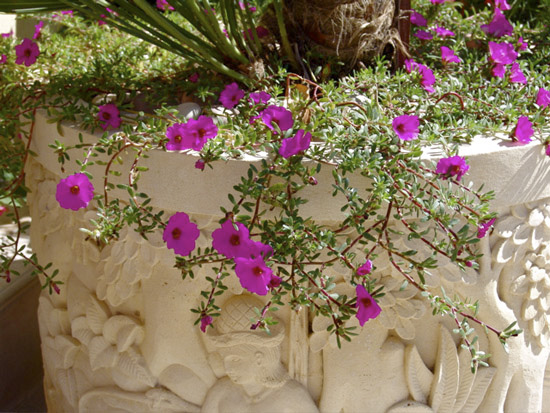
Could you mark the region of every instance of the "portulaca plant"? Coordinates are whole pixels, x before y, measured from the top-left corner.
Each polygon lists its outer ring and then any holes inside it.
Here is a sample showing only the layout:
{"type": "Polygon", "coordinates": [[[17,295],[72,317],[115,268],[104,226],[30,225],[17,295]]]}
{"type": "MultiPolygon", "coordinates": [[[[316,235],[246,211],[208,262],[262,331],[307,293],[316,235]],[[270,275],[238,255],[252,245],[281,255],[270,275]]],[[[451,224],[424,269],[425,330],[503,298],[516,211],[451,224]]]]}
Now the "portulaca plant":
{"type": "MultiPolygon", "coordinates": [[[[477,268],[481,256],[476,244],[489,233],[496,218],[489,205],[492,196],[468,181],[469,161],[458,155],[458,145],[471,142],[473,136],[502,134],[521,145],[536,139],[549,156],[548,121],[550,79],[543,25],[512,24],[505,15],[511,9],[506,0],[497,1],[479,11],[457,2],[419,0],[404,14],[414,26],[411,47],[403,69],[382,56],[351,71],[335,58],[324,59],[311,49],[306,57],[292,51],[292,39],[285,34],[281,1],[265,4],[195,1],[188,17],[181,1],[157,1],[155,5],[139,2],[73,2],[76,10],[39,15],[34,38],[18,39],[4,32],[0,45],[0,99],[2,159],[0,209],[23,229],[19,211],[25,200],[24,167],[29,158],[36,110],[45,109],[52,122],[75,121],[83,128],[104,132],[100,140],[67,146],[53,139],[49,146],[57,153],[61,170],[76,157],[80,172],[61,178],[55,195],[60,207],[71,210],[92,208],[98,215],[84,231],[98,249],[116,239],[123,228],[129,225],[144,237],[159,231],[183,277],[192,277],[200,266],[214,268],[195,319],[203,333],[220,313],[215,299],[226,290],[225,279],[236,276],[243,288],[253,294],[269,297],[251,328],[268,328],[274,322],[270,315],[277,306],[305,307],[332,320],[328,329],[339,340],[350,340],[355,333],[345,322],[355,316],[361,326],[382,312],[376,300],[385,294],[375,273],[381,259],[403,276],[403,286],[412,285],[429,301],[435,314],[449,314],[472,355],[473,369],[488,356],[476,348],[472,321],[496,333],[502,343],[521,332],[512,326],[489,326],[477,318],[477,304],[449,296],[430,287],[429,279],[441,260],[451,261],[462,271],[477,268]],[[184,209],[169,216],[150,206],[151,198],[139,188],[139,176],[148,172],[140,163],[152,151],[170,151],[175,156],[197,155],[196,168],[205,174],[225,161],[252,154],[263,160],[251,165],[239,184],[226,190],[230,207],[220,206],[222,218],[207,248],[196,248],[199,229],[184,209]],[[326,225],[302,213],[300,206],[308,202],[304,189],[317,186],[321,170],[330,170],[332,194],[342,196],[344,218],[336,225],[326,225]],[[212,51],[213,60],[175,45],[176,54],[167,51],[176,39],[219,40],[227,29],[227,49],[212,51]],[[125,199],[111,197],[121,152],[133,153],[127,184],[117,184],[128,193],[125,199]],[[337,264],[347,269],[355,295],[336,294],[334,282],[326,270],[337,264]],[[262,74],[245,75],[261,55],[260,48],[282,58],[265,61],[262,74]],[[176,109],[182,101],[200,103],[200,112],[186,118],[176,109]],[[277,16],[277,35],[261,25],[262,12],[277,16]],[[424,149],[436,147],[445,155],[435,160],[422,160],[424,149]],[[92,177],[88,168],[93,164],[105,166],[105,175],[92,177]],[[246,69],[224,64],[223,52],[246,69]],[[198,27],[185,26],[192,16],[202,19],[198,27]],[[185,29],[183,39],[172,26],[178,24],[185,29]],[[353,177],[361,177],[361,186],[352,185],[353,177]],[[54,32],[44,21],[60,26],[54,32]],[[122,32],[140,35],[141,41],[122,32]]],[[[64,287],[49,264],[25,254],[18,236],[2,244],[2,277],[9,282],[15,255],[19,255],[39,273],[52,294],[64,287]]]]}

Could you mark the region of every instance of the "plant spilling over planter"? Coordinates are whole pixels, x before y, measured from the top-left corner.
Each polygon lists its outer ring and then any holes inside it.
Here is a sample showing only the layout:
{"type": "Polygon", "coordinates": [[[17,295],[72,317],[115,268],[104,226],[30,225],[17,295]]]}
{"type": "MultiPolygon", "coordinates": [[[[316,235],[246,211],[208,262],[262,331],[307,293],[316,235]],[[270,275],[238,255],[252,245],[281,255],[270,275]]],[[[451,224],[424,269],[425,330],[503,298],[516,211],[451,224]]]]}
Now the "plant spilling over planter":
{"type": "MultiPolygon", "coordinates": [[[[314,22],[305,28],[310,40],[293,43],[300,15],[288,15],[289,10],[302,10],[296,1],[240,4],[225,0],[204,8],[208,2],[158,1],[156,7],[145,2],[70,2],[75,11],[40,16],[33,39],[18,40],[7,32],[0,41],[2,148],[0,212],[20,223],[20,210],[25,201],[24,167],[32,153],[33,123],[38,109],[45,109],[51,122],[73,122],[100,135],[70,145],[57,140],[48,143],[57,155],[62,176],[55,196],[62,209],[90,208],[98,212],[87,229],[88,241],[100,249],[116,239],[126,226],[145,237],[160,232],[184,278],[194,277],[199,266],[213,269],[208,281],[211,285],[195,310],[197,324],[204,333],[221,312],[215,301],[226,290],[229,277],[237,277],[242,287],[253,294],[269,297],[250,328],[270,329],[275,322],[271,311],[288,304],[295,312],[305,308],[330,320],[328,330],[339,340],[350,340],[357,332],[345,322],[356,316],[361,327],[382,312],[377,302],[385,294],[379,269],[402,275],[402,290],[410,284],[423,293],[436,314],[449,314],[471,355],[473,370],[489,356],[476,348],[473,321],[496,333],[502,343],[519,333],[515,326],[489,326],[477,318],[478,304],[459,297],[447,297],[434,271],[450,261],[464,274],[479,269],[479,241],[488,235],[496,218],[489,205],[492,193],[485,193],[468,180],[468,160],[458,154],[458,145],[471,142],[475,135],[497,137],[521,145],[537,140],[548,154],[548,106],[550,102],[549,47],[541,24],[532,27],[507,20],[508,7],[505,1],[477,11],[458,2],[415,1],[414,10],[386,16],[389,21],[374,54],[380,55],[388,43],[397,49],[393,20],[409,18],[415,27],[405,68],[393,68],[384,57],[372,58],[374,48],[350,54],[351,39],[346,37],[346,64],[339,59],[336,34],[314,22]],[[253,158],[239,184],[226,188],[228,201],[220,207],[219,225],[209,236],[208,247],[195,246],[202,233],[184,207],[170,216],[152,206],[152,199],[138,185],[143,174],[151,173],[142,163],[152,151],[168,151],[172,157],[196,156],[195,168],[206,174],[227,162],[253,158]],[[341,213],[327,221],[307,212],[312,192],[327,187],[341,213]],[[355,293],[339,293],[330,270],[336,268],[355,293]],[[424,156],[427,149],[437,149],[439,155],[431,158],[424,156]],[[113,196],[121,188],[127,196],[113,196]],[[336,44],[334,54],[324,49],[336,44]]],[[[13,247],[43,277],[44,287],[58,293],[64,286],[56,279],[57,271],[33,256],[25,256],[18,236],[1,246],[3,252],[13,247]]],[[[14,255],[2,255],[2,277],[9,281],[14,255]]],[[[178,181],[157,182],[171,192],[179,191],[178,181]]],[[[353,4],[338,5],[338,16],[351,12],[353,4]]]]}

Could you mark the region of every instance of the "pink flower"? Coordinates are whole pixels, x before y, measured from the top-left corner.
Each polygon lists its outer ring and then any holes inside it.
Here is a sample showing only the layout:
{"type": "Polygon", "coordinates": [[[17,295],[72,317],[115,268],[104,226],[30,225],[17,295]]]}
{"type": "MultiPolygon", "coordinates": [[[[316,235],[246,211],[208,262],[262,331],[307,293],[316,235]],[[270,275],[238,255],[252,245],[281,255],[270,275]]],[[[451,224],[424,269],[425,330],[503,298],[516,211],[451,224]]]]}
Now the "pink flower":
{"type": "Polygon", "coordinates": [[[356,271],[359,276],[363,276],[368,274],[372,271],[373,265],[372,261],[369,259],[367,259],[365,263],[358,268],[357,271],[356,271]]]}
{"type": "Polygon", "coordinates": [[[506,18],[499,8],[495,8],[493,19],[490,23],[486,25],[482,25],[481,28],[486,34],[489,34],[495,37],[501,37],[507,35],[511,35],[513,32],[513,27],[510,23],[506,18]]]}
{"type": "Polygon", "coordinates": [[[449,0],[430,0],[432,4],[442,4],[446,2],[447,1],[449,0]]]}
{"type": "Polygon", "coordinates": [[[17,57],[15,63],[18,64],[23,64],[28,67],[35,63],[40,53],[38,45],[27,38],[25,38],[20,45],[15,46],[16,55],[17,57]]]}
{"type": "Polygon", "coordinates": [[[191,119],[185,124],[184,129],[185,134],[182,137],[182,144],[185,149],[192,149],[197,151],[201,150],[208,140],[217,137],[218,129],[211,118],[203,115],[201,115],[197,120],[191,119]]]}
{"type": "Polygon", "coordinates": [[[521,51],[523,51],[527,49],[528,45],[529,44],[525,41],[524,41],[523,37],[519,37],[517,44],[518,49],[521,51]]]}
{"type": "Polygon", "coordinates": [[[536,99],[536,104],[540,106],[541,107],[546,108],[550,103],[550,91],[543,89],[545,88],[540,88],[538,91],[536,99]]]}
{"type": "Polygon", "coordinates": [[[168,222],[163,232],[163,239],[166,243],[168,248],[173,250],[177,255],[186,256],[190,254],[195,248],[195,241],[199,238],[200,233],[196,224],[191,222],[188,215],[183,212],[177,212],[169,218],[168,222]]]}
{"type": "Polygon", "coordinates": [[[311,132],[304,133],[304,129],[299,129],[294,137],[290,138],[283,139],[281,146],[279,150],[279,154],[284,158],[288,158],[298,153],[306,150],[309,148],[311,140],[311,132]]]}
{"type": "Polygon", "coordinates": [[[457,56],[453,50],[445,46],[440,46],[442,60],[444,64],[451,63],[460,63],[461,59],[457,56]]]}
{"type": "Polygon", "coordinates": [[[456,177],[456,180],[460,180],[463,176],[469,169],[469,165],[467,165],[464,158],[459,156],[451,156],[453,157],[444,158],[440,159],[436,167],[436,173],[443,175],[443,178],[447,178],[456,177]]]}
{"type": "Polygon", "coordinates": [[[234,108],[244,96],[244,91],[240,89],[236,82],[233,82],[225,87],[225,88],[220,95],[219,100],[225,108],[230,109],[234,108]]]}
{"type": "Polygon", "coordinates": [[[502,78],[505,76],[506,70],[506,66],[502,64],[498,63],[496,64],[494,64],[494,65],[491,72],[492,72],[492,75],[496,77],[502,78]]]}
{"type": "Polygon", "coordinates": [[[167,128],[166,135],[168,141],[166,145],[166,150],[174,151],[188,149],[183,142],[183,137],[186,133],[185,124],[180,123],[176,123],[167,128]]]}
{"type": "Polygon", "coordinates": [[[197,169],[201,170],[201,171],[205,169],[205,163],[202,159],[198,159],[200,160],[197,160],[194,166],[197,169]]]}
{"type": "Polygon", "coordinates": [[[427,21],[423,15],[413,10],[410,16],[410,20],[411,24],[418,26],[425,27],[427,26],[427,21]]]}
{"type": "Polygon", "coordinates": [[[368,292],[363,285],[356,285],[356,296],[357,294],[356,306],[357,310],[356,317],[359,321],[361,327],[370,319],[374,319],[381,313],[381,308],[368,292]]]}
{"type": "Polygon", "coordinates": [[[478,227],[477,239],[478,238],[482,239],[481,238],[485,237],[486,234],[493,225],[497,218],[493,218],[489,220],[489,221],[481,223],[478,227]]]}
{"type": "Polygon", "coordinates": [[[189,76],[188,80],[193,83],[197,83],[199,78],[199,74],[196,72],[195,72],[189,76]]]}
{"type": "Polygon", "coordinates": [[[550,157],[550,145],[548,142],[546,145],[545,154],[550,157]]]}
{"type": "Polygon", "coordinates": [[[6,207],[2,205],[0,205],[0,216],[1,216],[7,211],[7,207],[6,207]]]}
{"type": "Polygon", "coordinates": [[[498,43],[489,41],[489,45],[490,57],[491,61],[495,63],[506,64],[510,64],[514,62],[517,58],[518,54],[514,47],[513,43],[498,43]]]}
{"type": "MultiPolygon", "coordinates": [[[[262,26],[257,26],[255,29],[257,35],[259,39],[260,39],[269,35],[269,30],[262,26]]],[[[247,40],[253,39],[253,34],[252,29],[248,29],[247,31],[243,31],[243,37],[247,40]]]]}
{"type": "Polygon", "coordinates": [[[435,77],[431,69],[424,65],[418,63],[411,59],[407,59],[405,62],[405,66],[408,73],[410,73],[413,71],[417,71],[420,75],[420,83],[423,88],[429,93],[436,91],[432,86],[435,82],[435,77]]]}
{"type": "Polygon", "coordinates": [[[532,123],[530,121],[527,116],[520,116],[517,122],[514,132],[514,137],[521,143],[526,144],[531,141],[531,136],[535,133],[532,127],[532,123]]]}
{"type": "Polygon", "coordinates": [[[34,35],[33,33],[33,39],[38,40],[41,34],[41,29],[43,28],[44,24],[44,22],[43,21],[39,21],[39,23],[33,27],[35,27],[34,35]]]}
{"type": "Polygon", "coordinates": [[[7,60],[7,56],[4,54],[3,53],[0,57],[0,64],[2,64],[6,62],[7,60]]]}
{"type": "Polygon", "coordinates": [[[211,316],[207,315],[205,316],[203,316],[200,321],[200,328],[203,333],[205,333],[208,326],[212,324],[213,320],[213,319],[211,316]]]}
{"type": "Polygon", "coordinates": [[[167,0],[157,0],[156,3],[157,8],[164,11],[170,10],[171,11],[175,10],[168,2],[167,0]]]}
{"type": "Polygon", "coordinates": [[[99,107],[98,118],[101,124],[101,126],[105,131],[109,126],[115,129],[119,128],[121,124],[121,120],[119,111],[116,105],[112,103],[108,103],[99,107]]]}
{"type": "Polygon", "coordinates": [[[61,207],[66,209],[70,209],[75,211],[88,206],[89,202],[93,199],[93,194],[94,188],[88,177],[83,173],[77,173],[60,180],[57,186],[56,193],[56,199],[61,207]]]}
{"type": "Polygon", "coordinates": [[[269,286],[273,273],[271,269],[266,265],[262,257],[250,258],[238,257],[234,259],[236,264],[235,269],[236,275],[238,276],[241,286],[250,292],[260,295],[266,295],[269,290],[269,286]]]}
{"type": "Polygon", "coordinates": [[[392,121],[392,125],[393,129],[398,136],[402,140],[409,141],[415,139],[419,133],[419,117],[412,115],[402,115],[397,117],[392,121]]]}
{"type": "Polygon", "coordinates": [[[433,39],[433,35],[430,33],[424,30],[417,30],[413,35],[418,38],[422,40],[429,40],[433,39]]]}
{"type": "Polygon", "coordinates": [[[241,10],[245,10],[247,9],[251,12],[255,12],[257,9],[249,3],[245,3],[241,1],[239,1],[239,8],[240,6],[241,10]]]}
{"type": "Polygon", "coordinates": [[[271,246],[258,241],[257,242],[250,240],[250,250],[248,255],[246,256],[255,257],[261,256],[265,259],[269,258],[273,253],[273,250],[271,246]]]}
{"type": "Polygon", "coordinates": [[[9,31],[11,32],[6,32],[1,34],[2,37],[4,38],[8,38],[12,36],[13,34],[13,30],[13,29],[9,31]]]}
{"type": "Polygon", "coordinates": [[[266,103],[271,99],[271,95],[265,91],[261,91],[259,92],[250,93],[249,97],[250,97],[254,104],[266,103]]]}
{"type": "Polygon", "coordinates": [[[455,33],[443,27],[437,26],[436,27],[434,30],[436,34],[440,37],[450,37],[455,36],[455,33]]]}
{"type": "Polygon", "coordinates": [[[282,282],[282,278],[274,274],[272,274],[270,281],[268,285],[269,288],[272,289],[279,287],[282,282]]]}
{"type": "Polygon", "coordinates": [[[278,126],[281,131],[285,131],[291,128],[294,122],[292,118],[292,112],[283,107],[272,105],[261,112],[260,116],[267,127],[275,132],[278,132],[273,125],[274,122],[278,126]]]}
{"type": "Polygon", "coordinates": [[[212,232],[212,246],[217,252],[224,255],[228,258],[241,257],[249,258],[253,251],[253,242],[249,237],[249,232],[246,226],[238,222],[234,223],[230,220],[226,220],[221,227],[212,232]]]}
{"type": "Polygon", "coordinates": [[[514,62],[511,67],[510,78],[510,82],[515,83],[527,84],[527,80],[522,71],[518,63],[514,62]]]}
{"type": "Polygon", "coordinates": [[[510,10],[511,8],[511,7],[507,2],[507,0],[494,0],[495,7],[501,10],[510,10]]]}

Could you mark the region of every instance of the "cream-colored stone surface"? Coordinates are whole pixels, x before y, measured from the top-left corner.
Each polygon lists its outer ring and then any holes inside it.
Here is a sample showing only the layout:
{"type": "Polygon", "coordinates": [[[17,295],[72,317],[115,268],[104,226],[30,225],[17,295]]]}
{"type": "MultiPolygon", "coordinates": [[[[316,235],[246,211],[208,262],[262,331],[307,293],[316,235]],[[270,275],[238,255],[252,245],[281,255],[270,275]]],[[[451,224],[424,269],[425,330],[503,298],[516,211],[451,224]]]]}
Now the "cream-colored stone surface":
{"type": "MultiPolygon", "coordinates": [[[[509,340],[510,352],[505,351],[495,336],[478,329],[480,349],[492,354],[488,365],[471,374],[468,355],[452,332],[453,321],[432,316],[430,308],[414,288],[401,288],[401,278],[385,261],[376,262],[376,277],[387,293],[381,300],[382,314],[360,329],[355,318],[347,323],[358,328],[358,336],[338,350],[333,336],[328,335],[326,321],[303,310],[297,313],[286,310],[275,313],[280,322],[270,336],[247,329],[251,308],[263,305],[261,299],[245,294],[235,277],[228,280],[229,294],[219,302],[223,312],[207,335],[200,332],[189,309],[195,307],[212,269],[205,267],[196,272],[195,280],[183,280],[173,265],[173,253],[165,248],[158,233],[144,240],[131,230],[122,230],[119,239],[100,251],[79,231],[96,213],[90,209],[77,212],[62,210],[55,201],[55,185],[62,175],[54,153],[46,145],[54,136],[67,144],[80,133],[65,124],[62,136],[39,115],[32,144],[39,157],[31,160],[27,169],[33,248],[41,260],[52,261],[64,282],[59,295],[41,295],[39,313],[49,412],[320,412],[540,412],[550,336],[550,185],[550,161],[539,144],[509,145],[479,138],[463,150],[471,166],[467,179],[496,191],[495,209],[500,213],[493,232],[477,244],[484,254],[478,271],[457,273],[444,261],[427,281],[431,287],[480,301],[480,319],[503,328],[516,319],[525,334],[509,340]]],[[[230,160],[202,173],[194,168],[195,157],[189,154],[158,152],[146,161],[151,170],[140,179],[140,189],[148,193],[159,210],[187,212],[200,228],[199,245],[205,246],[221,215],[219,206],[227,206],[226,194],[254,160],[230,160]],[[161,182],[172,183],[169,192],[161,182]]],[[[323,169],[303,211],[328,225],[339,218],[342,200],[330,196],[332,180],[329,169],[323,169]]],[[[332,267],[330,275],[336,278],[335,293],[353,294],[345,268],[332,267]]],[[[69,165],[63,176],[75,171],[69,165]]],[[[84,133],[84,140],[97,139],[84,133]]],[[[91,169],[98,177],[103,171],[91,169]]]]}

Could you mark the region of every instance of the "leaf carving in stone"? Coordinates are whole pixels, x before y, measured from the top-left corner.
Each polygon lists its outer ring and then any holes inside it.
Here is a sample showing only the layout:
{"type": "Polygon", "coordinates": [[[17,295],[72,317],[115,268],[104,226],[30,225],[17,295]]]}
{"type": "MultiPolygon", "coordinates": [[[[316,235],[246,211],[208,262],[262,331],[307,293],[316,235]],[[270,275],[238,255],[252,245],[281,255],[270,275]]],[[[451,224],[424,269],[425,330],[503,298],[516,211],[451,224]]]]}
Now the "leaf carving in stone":
{"type": "Polygon", "coordinates": [[[119,355],[115,347],[110,344],[103,336],[95,336],[91,341],[88,347],[90,363],[93,371],[102,368],[108,368],[113,367],[116,363],[119,355]]]}
{"type": "MultiPolygon", "coordinates": [[[[125,352],[121,353],[116,364],[115,369],[122,373],[128,378],[140,384],[151,387],[154,387],[156,383],[156,378],[152,374],[147,367],[144,358],[132,347],[125,352]]],[[[118,385],[124,388],[124,383],[120,383],[115,374],[112,375],[118,385]]]]}
{"type": "Polygon", "coordinates": [[[79,340],[83,345],[88,346],[90,342],[95,335],[89,327],[86,317],[82,316],[74,319],[71,324],[72,336],[79,340]]]}
{"type": "Polygon", "coordinates": [[[78,401],[78,389],[74,369],[57,369],[55,373],[56,382],[62,393],[70,405],[74,407],[76,412],[76,408],[78,401]]]}
{"type": "Polygon", "coordinates": [[[144,332],[143,327],[139,325],[135,319],[129,316],[121,315],[112,316],[104,325],[103,330],[103,335],[111,344],[116,345],[119,352],[125,351],[134,344],[140,344],[144,337],[144,332]]]}
{"type": "Polygon", "coordinates": [[[459,412],[464,413],[476,412],[479,406],[483,400],[490,384],[496,372],[496,368],[492,367],[484,367],[477,370],[474,382],[470,393],[463,408],[459,412]]]}
{"type": "Polygon", "coordinates": [[[413,400],[425,404],[427,403],[434,375],[425,365],[420,356],[415,345],[408,345],[405,351],[405,371],[408,387],[413,400]]]}
{"type": "Polygon", "coordinates": [[[90,328],[96,335],[102,334],[103,326],[110,316],[110,312],[108,308],[105,303],[98,301],[94,296],[90,296],[89,303],[86,312],[86,318],[90,328]]]}
{"type": "Polygon", "coordinates": [[[61,357],[62,363],[62,368],[67,369],[73,366],[75,358],[78,353],[80,349],[80,343],[74,338],[70,336],[63,335],[59,335],[54,338],[54,343],[56,350],[61,357]]]}
{"type": "Polygon", "coordinates": [[[452,412],[458,389],[458,372],[459,363],[457,351],[453,340],[446,328],[440,325],[440,331],[438,353],[436,361],[434,376],[429,401],[430,405],[435,412],[448,413],[452,412]]]}

